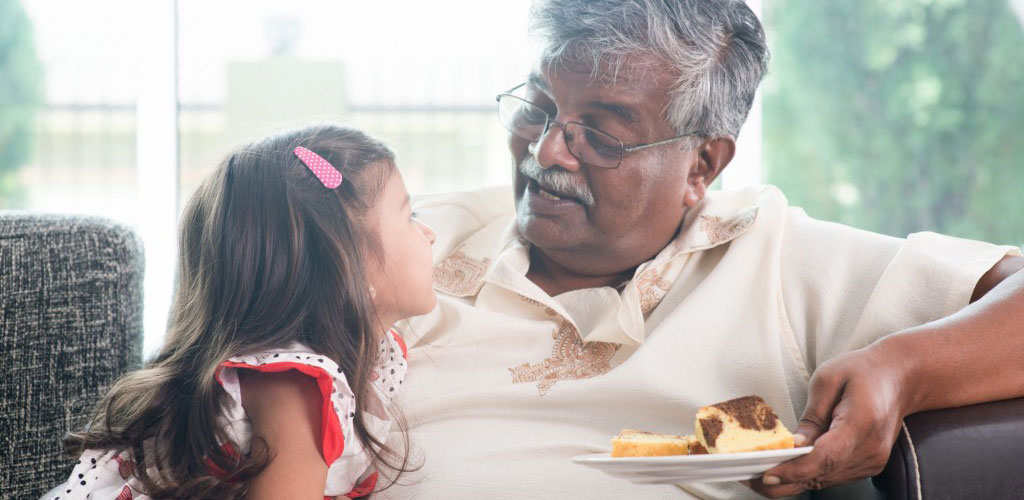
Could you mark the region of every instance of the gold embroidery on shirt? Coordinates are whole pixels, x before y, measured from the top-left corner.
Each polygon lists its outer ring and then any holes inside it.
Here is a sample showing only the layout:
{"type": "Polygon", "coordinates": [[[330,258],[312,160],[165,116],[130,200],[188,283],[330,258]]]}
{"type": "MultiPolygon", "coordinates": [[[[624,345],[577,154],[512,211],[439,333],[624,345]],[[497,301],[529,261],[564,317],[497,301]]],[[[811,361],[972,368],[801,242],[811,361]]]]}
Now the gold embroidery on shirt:
{"type": "Polygon", "coordinates": [[[520,300],[527,303],[538,307],[543,309],[546,315],[551,316],[556,316],[557,312],[552,308],[534,299],[525,296],[519,295],[520,300]]]}
{"type": "Polygon", "coordinates": [[[671,282],[661,277],[657,270],[652,268],[644,272],[638,277],[636,282],[642,314],[645,316],[649,315],[665,296],[671,286],[671,282]]]}
{"type": "Polygon", "coordinates": [[[554,344],[551,357],[538,364],[525,363],[509,369],[514,383],[536,382],[540,396],[544,396],[553,385],[561,380],[574,380],[590,378],[604,374],[612,369],[610,361],[621,345],[612,343],[598,342],[583,342],[573,325],[567,321],[563,321],[553,334],[554,344]]]}
{"type": "Polygon", "coordinates": [[[461,251],[456,251],[437,264],[433,271],[433,279],[437,287],[454,295],[464,295],[473,293],[478,283],[484,276],[491,259],[486,258],[479,260],[471,258],[461,251]]]}
{"type": "Polygon", "coordinates": [[[716,245],[733,237],[738,233],[744,230],[754,222],[757,214],[757,210],[751,210],[747,209],[733,217],[723,220],[720,216],[700,215],[700,230],[706,234],[710,245],[716,245]]]}

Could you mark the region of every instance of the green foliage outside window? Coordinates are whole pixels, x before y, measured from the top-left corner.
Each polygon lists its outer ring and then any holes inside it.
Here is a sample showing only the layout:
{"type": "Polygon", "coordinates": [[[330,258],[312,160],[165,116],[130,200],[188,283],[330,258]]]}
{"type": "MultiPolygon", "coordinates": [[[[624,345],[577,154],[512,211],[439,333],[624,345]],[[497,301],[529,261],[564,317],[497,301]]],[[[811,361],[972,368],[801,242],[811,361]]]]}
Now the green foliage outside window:
{"type": "Polygon", "coordinates": [[[23,188],[18,186],[16,172],[29,158],[32,146],[31,141],[36,110],[41,100],[41,85],[42,69],[36,54],[33,38],[32,26],[18,0],[0,0],[0,209],[21,206],[24,196],[23,188]]]}
{"type": "Polygon", "coordinates": [[[1024,27],[1005,0],[767,0],[766,17],[773,57],[764,91],[764,145],[767,181],[781,187],[793,205],[804,207],[810,215],[896,236],[926,230],[1013,245],[1024,241],[1024,27]]]}

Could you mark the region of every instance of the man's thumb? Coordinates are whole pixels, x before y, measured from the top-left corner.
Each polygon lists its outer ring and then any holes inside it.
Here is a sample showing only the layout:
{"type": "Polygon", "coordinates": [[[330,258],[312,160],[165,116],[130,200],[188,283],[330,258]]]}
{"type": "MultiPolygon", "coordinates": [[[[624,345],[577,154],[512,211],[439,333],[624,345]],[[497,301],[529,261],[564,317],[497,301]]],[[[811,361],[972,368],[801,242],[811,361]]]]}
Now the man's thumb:
{"type": "Polygon", "coordinates": [[[829,427],[833,410],[840,399],[842,391],[842,385],[830,383],[826,377],[815,377],[811,381],[808,398],[808,403],[794,433],[794,446],[811,446],[829,427]]]}

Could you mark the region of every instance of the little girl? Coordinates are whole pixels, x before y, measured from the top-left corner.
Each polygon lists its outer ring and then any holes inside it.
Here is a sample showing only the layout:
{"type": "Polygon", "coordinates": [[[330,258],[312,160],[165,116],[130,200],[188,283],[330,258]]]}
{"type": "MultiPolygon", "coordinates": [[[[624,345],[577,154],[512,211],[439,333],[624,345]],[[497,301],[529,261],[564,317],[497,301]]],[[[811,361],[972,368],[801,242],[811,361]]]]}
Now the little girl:
{"type": "Polygon", "coordinates": [[[403,318],[430,312],[436,301],[431,282],[432,230],[416,221],[392,152],[385,145],[355,130],[327,124],[270,137],[232,152],[193,195],[183,214],[180,229],[180,266],[167,339],[158,355],[145,368],[121,378],[106,395],[88,429],[65,438],[66,448],[79,459],[66,483],[43,497],[49,499],[232,498],[310,498],[366,496],[377,487],[378,469],[393,480],[410,468],[408,457],[383,444],[395,418],[388,401],[401,386],[406,367],[404,341],[388,327],[403,318]]]}

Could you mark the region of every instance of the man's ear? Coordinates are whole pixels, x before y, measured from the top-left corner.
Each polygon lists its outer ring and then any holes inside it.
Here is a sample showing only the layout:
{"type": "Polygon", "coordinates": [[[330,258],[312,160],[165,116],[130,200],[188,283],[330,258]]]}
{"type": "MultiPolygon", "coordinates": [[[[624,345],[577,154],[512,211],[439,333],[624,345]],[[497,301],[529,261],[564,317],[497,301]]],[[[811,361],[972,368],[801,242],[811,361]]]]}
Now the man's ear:
{"type": "Polygon", "coordinates": [[[687,188],[684,197],[684,204],[691,208],[701,201],[705,195],[706,189],[721,173],[733,158],[735,153],[735,139],[731,136],[724,136],[709,140],[700,145],[697,151],[697,161],[689,173],[687,180],[687,188]]]}

